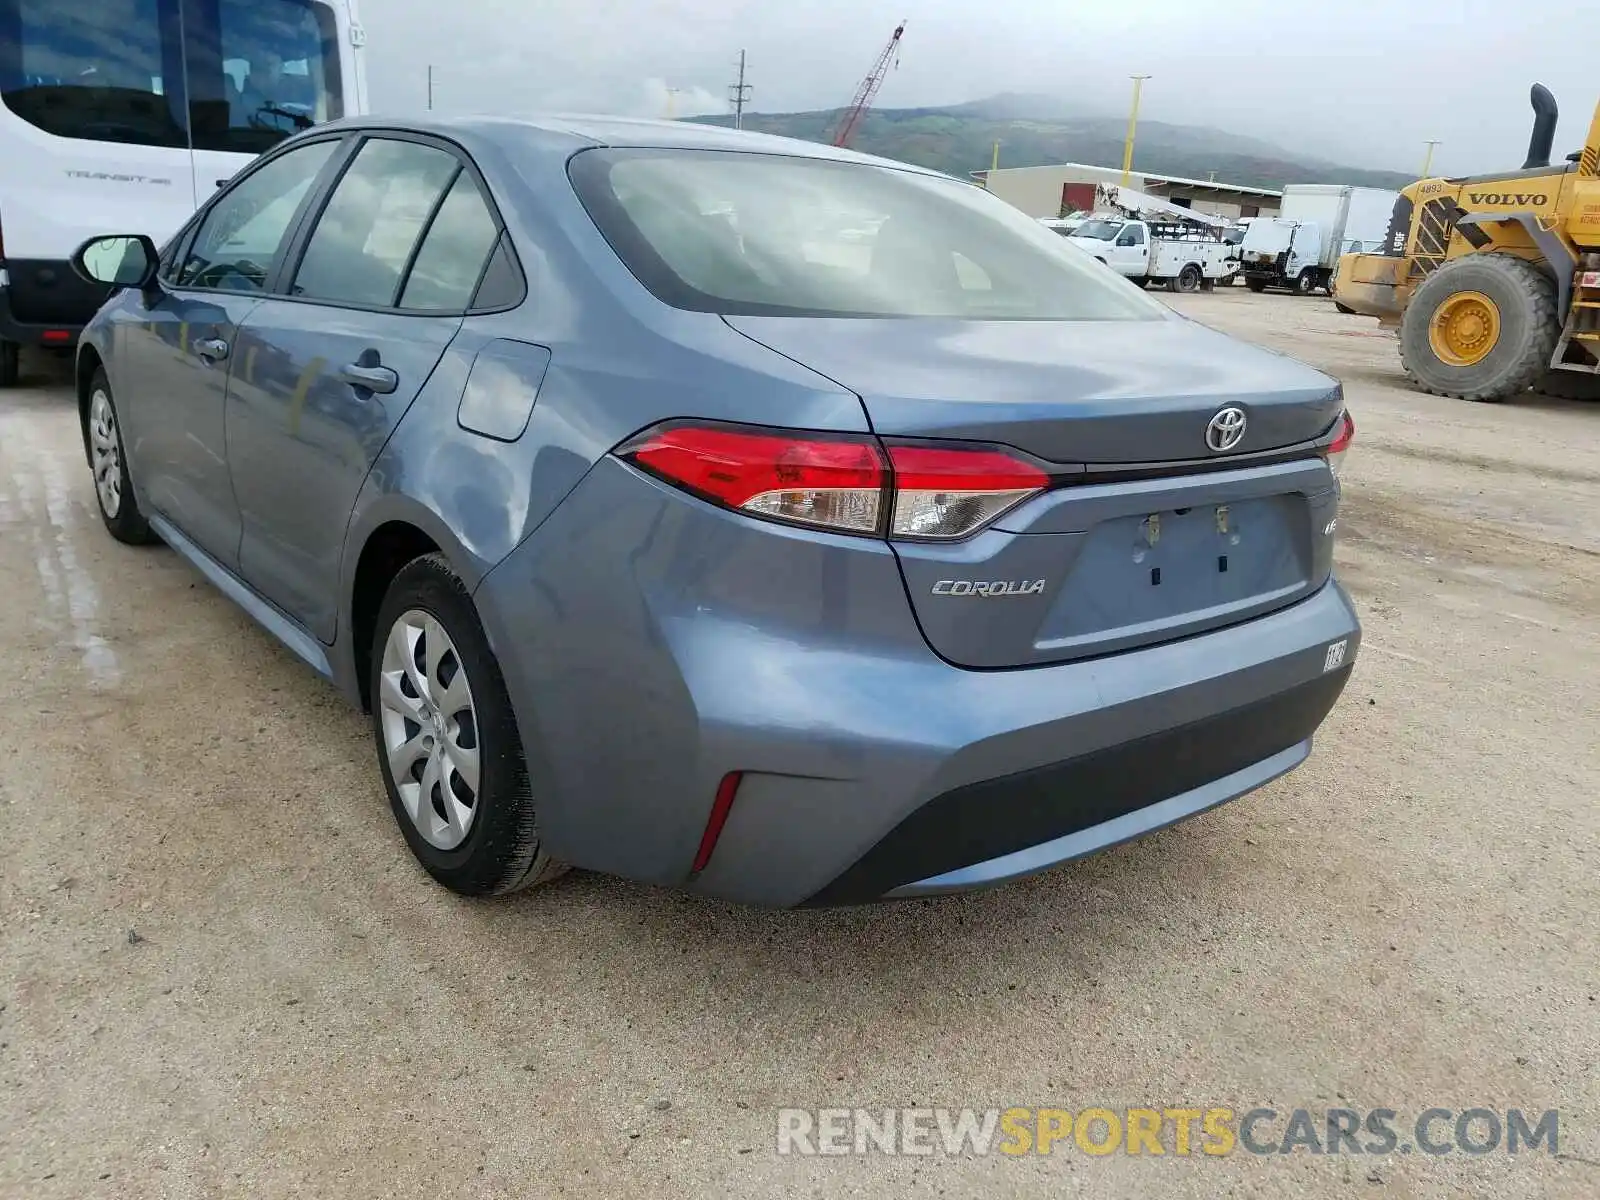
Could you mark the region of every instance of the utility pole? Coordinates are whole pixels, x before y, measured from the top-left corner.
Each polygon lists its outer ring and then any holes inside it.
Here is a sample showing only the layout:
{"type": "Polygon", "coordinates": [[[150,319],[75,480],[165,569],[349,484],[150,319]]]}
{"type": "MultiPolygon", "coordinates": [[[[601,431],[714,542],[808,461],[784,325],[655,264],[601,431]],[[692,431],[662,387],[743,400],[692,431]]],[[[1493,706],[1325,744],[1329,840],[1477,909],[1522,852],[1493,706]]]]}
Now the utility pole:
{"type": "Polygon", "coordinates": [[[430,63],[427,68],[427,108],[429,112],[433,110],[433,90],[434,67],[430,63]]]}
{"type": "Polygon", "coordinates": [[[1127,187],[1131,172],[1134,140],[1139,109],[1142,83],[1153,76],[1147,75],[1134,75],[1130,77],[1134,84],[1130,114],[1125,144],[1121,181],[1121,185],[1127,187]]]}
{"type": "Polygon", "coordinates": [[[1440,140],[1436,139],[1431,139],[1426,142],[1427,147],[1427,151],[1420,178],[1427,179],[1429,176],[1435,148],[1440,144],[1440,140]]]}
{"type": "Polygon", "coordinates": [[[736,83],[730,86],[730,102],[733,106],[736,129],[742,129],[742,115],[753,87],[745,82],[746,74],[746,52],[741,49],[738,61],[738,74],[736,83]]]}

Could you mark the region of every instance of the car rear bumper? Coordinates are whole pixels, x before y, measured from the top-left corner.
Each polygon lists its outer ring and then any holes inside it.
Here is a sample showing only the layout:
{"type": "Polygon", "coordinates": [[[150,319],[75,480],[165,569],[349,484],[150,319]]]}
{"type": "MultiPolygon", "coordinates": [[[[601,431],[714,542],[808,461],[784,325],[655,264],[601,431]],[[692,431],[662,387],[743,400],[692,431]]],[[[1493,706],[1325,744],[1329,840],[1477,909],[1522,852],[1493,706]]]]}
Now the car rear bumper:
{"type": "Polygon", "coordinates": [[[1298,765],[1347,678],[1361,638],[1356,613],[1335,582],[1293,606],[1230,628],[1096,659],[1026,669],[966,670],[937,658],[918,632],[893,555],[885,544],[762,525],[686,498],[614,461],[604,460],[533,537],[486,577],[476,596],[523,730],[543,837],[551,854],[582,867],[764,905],[843,904],[988,886],[1124,841],[1249,791],[1298,765]],[[743,778],[705,870],[690,872],[721,780],[731,771],[743,778]]]}

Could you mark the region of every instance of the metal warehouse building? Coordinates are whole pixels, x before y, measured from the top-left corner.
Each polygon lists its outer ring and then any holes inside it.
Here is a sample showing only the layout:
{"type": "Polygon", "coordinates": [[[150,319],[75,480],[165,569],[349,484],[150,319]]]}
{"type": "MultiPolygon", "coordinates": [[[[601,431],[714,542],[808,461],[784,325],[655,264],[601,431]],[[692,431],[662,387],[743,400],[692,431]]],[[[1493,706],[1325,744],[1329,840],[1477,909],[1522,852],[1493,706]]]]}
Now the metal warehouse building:
{"type": "MultiPolygon", "coordinates": [[[[1121,170],[1067,162],[1063,164],[973,172],[973,176],[995,194],[1035,218],[1053,218],[1093,207],[1093,189],[1096,184],[1121,184],[1121,170]]],[[[1138,171],[1129,174],[1128,185],[1135,190],[1170,199],[1174,204],[1221,217],[1272,216],[1279,212],[1282,195],[1280,191],[1138,171]]]]}

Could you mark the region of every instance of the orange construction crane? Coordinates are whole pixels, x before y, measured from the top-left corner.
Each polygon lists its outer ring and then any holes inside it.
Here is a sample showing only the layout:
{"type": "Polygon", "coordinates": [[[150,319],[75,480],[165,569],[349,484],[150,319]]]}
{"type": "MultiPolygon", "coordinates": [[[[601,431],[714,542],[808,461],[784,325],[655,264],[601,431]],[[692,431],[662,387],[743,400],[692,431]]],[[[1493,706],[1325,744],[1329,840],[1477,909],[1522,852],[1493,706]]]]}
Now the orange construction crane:
{"type": "Polygon", "coordinates": [[[897,65],[895,58],[906,24],[903,20],[895,29],[887,44],[881,52],[870,71],[860,84],[850,107],[843,113],[833,133],[832,144],[839,147],[848,147],[872,103],[891,65],[891,60],[897,65]]]}

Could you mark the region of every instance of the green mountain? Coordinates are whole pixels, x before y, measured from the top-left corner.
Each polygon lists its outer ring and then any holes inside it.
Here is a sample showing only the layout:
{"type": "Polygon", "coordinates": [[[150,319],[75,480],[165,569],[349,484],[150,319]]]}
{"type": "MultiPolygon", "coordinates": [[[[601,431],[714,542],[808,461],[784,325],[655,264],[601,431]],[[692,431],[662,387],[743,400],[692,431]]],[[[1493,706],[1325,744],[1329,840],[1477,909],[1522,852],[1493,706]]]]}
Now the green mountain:
{"type": "MultiPolygon", "coordinates": [[[[871,109],[853,141],[855,149],[965,177],[990,166],[994,141],[999,140],[1002,168],[1073,162],[1110,167],[1121,166],[1126,118],[1100,115],[1071,115],[1065,101],[1048,97],[1005,95],[945,108],[871,109]]],[[[1217,129],[1141,120],[1135,144],[1134,169],[1235,184],[1277,189],[1288,183],[1330,183],[1396,188],[1413,181],[1413,174],[1346,166],[1217,129]]],[[[744,114],[744,128],[815,141],[828,141],[842,110],[744,114]]],[[[731,125],[730,116],[714,115],[689,119],[713,125],[731,125]]]]}

